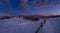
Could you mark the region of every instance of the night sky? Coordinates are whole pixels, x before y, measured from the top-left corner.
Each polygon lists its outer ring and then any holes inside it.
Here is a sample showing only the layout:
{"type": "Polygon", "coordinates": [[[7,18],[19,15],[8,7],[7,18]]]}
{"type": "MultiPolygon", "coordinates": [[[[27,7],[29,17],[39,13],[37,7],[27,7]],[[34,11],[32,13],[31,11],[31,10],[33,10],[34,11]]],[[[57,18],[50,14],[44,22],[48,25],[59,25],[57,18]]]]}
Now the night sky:
{"type": "MultiPolygon", "coordinates": [[[[59,0],[54,1],[56,0],[49,0],[47,1],[48,5],[44,5],[39,7],[33,6],[28,6],[30,7],[26,10],[27,9],[22,9],[20,5],[20,8],[19,6],[22,2],[21,1],[23,0],[10,0],[10,3],[11,7],[9,9],[10,9],[9,11],[8,9],[9,6],[5,3],[7,2],[2,2],[2,4],[0,4],[0,13],[3,14],[16,15],[34,15],[47,14],[60,14],[59,11],[60,5],[58,4],[59,2],[59,0]],[[7,9],[8,11],[7,13],[7,9]],[[56,5],[53,5],[54,4],[56,5]]],[[[27,3],[28,5],[32,4],[30,2],[34,1],[32,0],[28,0],[27,3]]],[[[41,0],[43,2],[46,0],[41,0]]],[[[39,0],[38,0],[36,1],[41,1],[39,0]]]]}
{"type": "MultiPolygon", "coordinates": [[[[11,16],[22,15],[46,15],[44,16],[49,15],[60,15],[60,0],[26,0],[26,3],[24,0],[22,3],[22,0],[7,0],[5,3],[5,0],[1,0],[3,1],[0,0],[0,12],[0,16],[11,16]],[[32,1],[37,1],[36,4],[32,1]],[[42,2],[40,7],[39,1],[40,2],[42,2]],[[28,6],[27,8],[23,8],[27,6],[28,6]],[[44,3],[47,2],[47,4],[44,3]],[[9,2],[8,3],[8,1],[9,1],[9,2]],[[7,2],[7,3],[6,4],[6,2],[7,2]],[[32,3],[33,3],[33,4],[32,5],[32,3]],[[38,7],[38,5],[39,5],[39,6],[38,7]]],[[[44,19],[40,19],[40,17],[38,21],[25,20],[22,16],[21,18],[13,17],[9,19],[0,19],[0,33],[35,33],[38,27],[41,26],[42,22],[43,24],[44,19]]],[[[46,23],[43,25],[42,29],[37,32],[40,33],[60,33],[60,17],[56,18],[50,18],[46,19],[46,23]]],[[[2,17],[0,17],[0,18],[1,18],[2,17]]]]}

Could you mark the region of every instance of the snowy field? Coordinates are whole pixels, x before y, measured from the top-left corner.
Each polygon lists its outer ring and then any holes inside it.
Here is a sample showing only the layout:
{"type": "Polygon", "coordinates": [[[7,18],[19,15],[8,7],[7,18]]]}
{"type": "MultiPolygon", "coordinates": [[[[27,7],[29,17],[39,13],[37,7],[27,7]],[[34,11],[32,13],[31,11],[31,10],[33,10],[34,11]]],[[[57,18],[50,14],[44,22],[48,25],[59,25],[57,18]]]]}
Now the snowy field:
{"type": "MultiPolygon", "coordinates": [[[[38,21],[36,21],[26,20],[21,17],[22,18],[14,18],[1,20],[0,18],[0,33],[35,33],[41,23],[42,21],[43,23],[43,19],[41,19],[38,21]]],[[[49,20],[48,18],[44,26],[42,27],[44,28],[37,33],[60,33],[60,18],[50,18],[49,20]]]]}
{"type": "MultiPolygon", "coordinates": [[[[25,15],[26,16],[26,15],[43,15],[43,16],[50,16],[50,15],[60,15],[60,0],[38,0],[38,1],[36,0],[34,2],[31,0],[28,1],[28,0],[25,1],[24,0],[22,1],[22,0],[11,0],[10,1],[8,0],[6,1],[6,0],[0,1],[0,16],[18,16],[18,15],[25,15]],[[40,2],[42,2],[42,4],[41,4],[42,6],[41,7],[37,7],[38,4],[40,4],[40,2]],[[44,5],[46,1],[47,4],[46,5],[44,5]],[[27,9],[26,6],[28,6],[27,9]],[[34,3],[36,3],[36,5],[34,3]],[[30,4],[32,4],[30,5],[30,4]],[[23,6],[21,7],[21,6],[23,6]],[[37,2],[36,1],[37,1],[37,2]],[[32,2],[32,3],[31,2],[32,2]],[[1,3],[2,3],[2,4],[1,3]],[[21,4],[22,4],[22,5],[21,4]],[[21,6],[20,5],[21,5],[21,6]],[[26,8],[26,9],[25,8],[26,8]]],[[[41,19],[37,21],[25,20],[25,19],[23,19],[23,17],[20,18],[16,18],[14,17],[14,18],[10,18],[10,19],[4,19],[2,20],[2,19],[0,19],[0,33],[35,33],[39,26],[41,25],[41,24],[44,21],[44,19],[41,19]]],[[[43,27],[42,27],[43,29],[39,30],[38,33],[60,33],[60,18],[50,18],[46,20],[46,23],[43,25],[43,27]]]]}

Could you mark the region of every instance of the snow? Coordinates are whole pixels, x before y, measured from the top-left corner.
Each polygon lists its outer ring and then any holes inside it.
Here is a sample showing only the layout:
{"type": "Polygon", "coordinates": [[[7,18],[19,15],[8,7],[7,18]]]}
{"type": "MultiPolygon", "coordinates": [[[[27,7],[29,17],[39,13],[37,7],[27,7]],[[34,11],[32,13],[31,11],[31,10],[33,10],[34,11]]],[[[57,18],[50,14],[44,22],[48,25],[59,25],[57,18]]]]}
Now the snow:
{"type": "MultiPolygon", "coordinates": [[[[35,33],[38,28],[41,24],[39,23],[43,22],[43,19],[38,20],[40,21],[35,21],[27,20],[23,19],[23,17],[19,18],[12,18],[8,19],[0,20],[0,33],[35,33]]],[[[60,18],[49,18],[51,19],[47,19],[47,21],[43,27],[43,29],[37,33],[60,33],[59,30],[60,32],[60,24],[59,26],[60,22],[59,23],[60,19],[60,18]]]]}
{"type": "Polygon", "coordinates": [[[36,29],[36,27],[37,29],[40,24],[40,22],[38,22],[26,21],[24,19],[20,18],[10,18],[12,19],[8,19],[0,20],[0,33],[34,33],[36,29]]]}
{"type": "MultiPolygon", "coordinates": [[[[11,7],[11,11],[10,10],[8,10],[9,12],[8,14],[6,10],[7,10],[7,5],[4,3],[4,4],[2,4],[2,6],[0,6],[0,16],[13,16],[13,15],[16,16],[16,15],[45,15],[46,17],[47,15],[60,15],[60,4],[59,5],[46,5],[46,6],[42,6],[42,7],[35,7],[35,6],[31,6],[30,8],[28,8],[28,10],[22,9],[18,7],[19,1],[16,1],[16,0],[14,1],[14,0],[11,0],[12,2],[11,3],[13,4],[11,5],[12,7],[11,7]],[[17,3],[18,2],[18,4],[17,3]],[[15,1],[16,1],[16,2],[15,1]],[[16,3],[16,4],[15,4],[16,3]]],[[[0,19],[0,33],[35,33],[38,28],[41,25],[41,22],[43,22],[45,20],[41,19],[37,21],[25,20],[25,19],[23,19],[23,17],[20,18],[16,18],[14,17],[14,18],[10,18],[10,19],[4,19],[2,20],[0,19]]],[[[39,30],[39,32],[38,33],[60,33],[60,18],[49,18],[49,19],[48,18],[44,26],[44,25],[42,30],[39,30]]],[[[58,2],[58,1],[57,1],[58,2]]]]}

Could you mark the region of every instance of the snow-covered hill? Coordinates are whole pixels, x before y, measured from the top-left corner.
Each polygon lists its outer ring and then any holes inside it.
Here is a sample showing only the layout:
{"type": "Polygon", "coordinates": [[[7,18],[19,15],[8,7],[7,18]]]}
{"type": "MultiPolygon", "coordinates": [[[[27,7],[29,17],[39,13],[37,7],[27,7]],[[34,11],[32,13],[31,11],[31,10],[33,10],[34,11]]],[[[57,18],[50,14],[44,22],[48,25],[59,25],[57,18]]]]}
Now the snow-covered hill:
{"type": "MultiPolygon", "coordinates": [[[[8,19],[0,20],[0,33],[35,33],[38,28],[41,24],[42,21],[43,23],[43,19],[37,20],[39,21],[35,21],[27,20],[23,19],[23,17],[19,18],[14,18],[8,19]]],[[[42,27],[44,28],[37,33],[60,33],[59,30],[60,32],[60,18],[50,18],[49,20],[48,18],[44,26],[42,27]]]]}

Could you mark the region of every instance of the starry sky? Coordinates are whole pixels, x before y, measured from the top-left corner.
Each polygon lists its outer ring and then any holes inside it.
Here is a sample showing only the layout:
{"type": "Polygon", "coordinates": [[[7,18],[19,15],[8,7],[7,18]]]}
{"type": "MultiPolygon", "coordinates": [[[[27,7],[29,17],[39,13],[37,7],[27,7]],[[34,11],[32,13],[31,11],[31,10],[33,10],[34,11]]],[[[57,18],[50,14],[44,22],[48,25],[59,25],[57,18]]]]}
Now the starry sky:
{"type": "MultiPolygon", "coordinates": [[[[13,15],[46,15],[55,14],[53,15],[58,14],[60,14],[59,11],[60,5],[58,4],[59,2],[59,0],[56,0],[56,5],[51,5],[53,3],[54,4],[55,4],[55,0],[48,0],[48,3],[49,5],[45,5],[40,7],[30,6],[31,7],[26,10],[26,9],[19,8],[19,4],[21,3],[21,0],[10,0],[11,7],[10,8],[10,12],[8,9],[9,13],[6,11],[8,8],[7,4],[5,3],[7,2],[2,2],[4,3],[0,4],[0,14],[4,14],[13,15]],[[57,2],[58,2],[58,3],[57,4],[57,2]],[[50,3],[51,3],[51,4],[50,4],[50,3]]],[[[33,1],[31,0],[30,0],[26,3],[31,4],[29,2],[33,1]]],[[[43,0],[42,0],[43,2],[45,1],[43,0]]]]}

